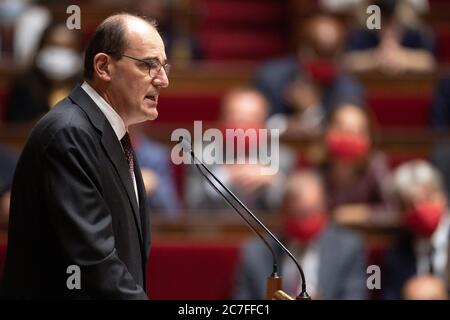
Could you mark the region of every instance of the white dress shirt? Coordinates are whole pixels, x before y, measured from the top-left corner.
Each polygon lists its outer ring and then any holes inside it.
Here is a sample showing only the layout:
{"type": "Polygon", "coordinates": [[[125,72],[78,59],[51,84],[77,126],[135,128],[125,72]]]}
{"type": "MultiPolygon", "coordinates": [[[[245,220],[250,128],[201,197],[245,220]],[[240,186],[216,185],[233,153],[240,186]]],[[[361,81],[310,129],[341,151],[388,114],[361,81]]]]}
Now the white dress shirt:
{"type": "MultiPolygon", "coordinates": [[[[86,92],[99,108],[105,116],[112,127],[119,141],[124,137],[127,131],[123,119],[119,115],[87,82],[83,82],[81,88],[86,92]]],[[[139,199],[137,189],[136,179],[133,171],[133,176],[132,178],[134,186],[134,189],[138,206],[139,206],[139,199]]]]}
{"type": "Polygon", "coordinates": [[[434,274],[445,279],[447,270],[446,268],[447,264],[448,249],[449,243],[450,217],[448,213],[445,213],[440,222],[436,230],[432,235],[430,239],[421,239],[415,242],[414,248],[417,259],[416,260],[417,274],[425,274],[429,272],[430,268],[430,261],[428,253],[431,244],[434,249],[433,259],[432,257],[434,274]]]}

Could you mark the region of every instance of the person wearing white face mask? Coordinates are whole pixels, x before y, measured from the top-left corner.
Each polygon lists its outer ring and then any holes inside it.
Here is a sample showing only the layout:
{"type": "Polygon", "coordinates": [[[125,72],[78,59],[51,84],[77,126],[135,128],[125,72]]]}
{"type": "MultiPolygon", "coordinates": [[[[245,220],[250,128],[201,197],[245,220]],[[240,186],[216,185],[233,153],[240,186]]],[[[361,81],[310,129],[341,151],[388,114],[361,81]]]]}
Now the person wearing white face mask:
{"type": "Polygon", "coordinates": [[[72,77],[77,74],[80,70],[81,64],[81,58],[79,54],[75,50],[67,48],[55,46],[47,46],[41,50],[36,59],[36,64],[39,69],[50,79],[56,81],[64,81],[72,77]]]}
{"type": "Polygon", "coordinates": [[[70,90],[81,78],[82,63],[81,52],[81,43],[80,34],[76,31],[68,30],[64,24],[57,24],[53,23],[44,32],[39,45],[38,50],[32,65],[28,71],[27,71],[13,83],[7,102],[6,111],[6,121],[10,123],[21,123],[35,121],[48,111],[55,104],[68,94],[70,90]]]}

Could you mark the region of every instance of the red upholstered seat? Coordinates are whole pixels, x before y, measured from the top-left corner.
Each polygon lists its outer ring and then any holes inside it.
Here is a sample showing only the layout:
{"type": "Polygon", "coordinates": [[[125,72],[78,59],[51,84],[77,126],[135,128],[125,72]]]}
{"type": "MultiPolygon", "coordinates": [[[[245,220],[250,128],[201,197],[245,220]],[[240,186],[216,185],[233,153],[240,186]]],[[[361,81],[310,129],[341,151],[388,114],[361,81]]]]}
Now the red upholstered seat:
{"type": "Polygon", "coordinates": [[[236,59],[243,60],[262,60],[281,55],[287,51],[289,42],[289,37],[287,32],[286,15],[287,2],[272,0],[202,0],[200,8],[201,15],[198,24],[198,38],[205,59],[218,60],[236,59]]]}
{"type": "Polygon", "coordinates": [[[397,154],[392,153],[388,154],[388,163],[390,168],[393,169],[405,162],[410,161],[417,159],[427,159],[428,155],[426,154],[413,153],[403,154],[397,154]]]}
{"type": "Polygon", "coordinates": [[[437,57],[439,62],[450,62],[450,28],[447,24],[442,26],[436,27],[435,26],[434,31],[436,35],[437,51],[437,57]]]}
{"type": "Polygon", "coordinates": [[[148,267],[148,273],[147,286],[150,299],[181,299],[192,300],[209,299],[213,300],[218,299],[229,299],[232,287],[233,279],[237,265],[239,254],[239,244],[207,244],[183,243],[182,242],[174,244],[153,243],[148,267]]]}
{"type": "Polygon", "coordinates": [[[284,7],[282,1],[266,0],[252,0],[248,1],[236,0],[203,0],[201,3],[201,9],[203,16],[202,27],[209,27],[212,25],[216,26],[234,24],[241,24],[251,25],[260,24],[277,23],[282,19],[284,7]]]}
{"type": "Polygon", "coordinates": [[[272,32],[260,33],[237,30],[238,31],[213,31],[205,30],[200,33],[200,41],[206,58],[214,60],[231,59],[243,59],[241,60],[257,59],[262,60],[281,55],[285,50],[285,39],[281,37],[277,34],[272,32]]]}
{"type": "Polygon", "coordinates": [[[425,128],[428,126],[429,116],[429,111],[431,104],[431,96],[427,95],[392,95],[388,96],[379,94],[370,94],[367,99],[370,108],[374,116],[377,126],[381,128],[405,128],[409,129],[416,128],[425,128]]]}
{"type": "Polygon", "coordinates": [[[3,270],[3,266],[6,255],[7,242],[5,241],[0,241],[0,279],[3,270]]]}
{"type": "Polygon", "coordinates": [[[0,87],[0,123],[2,123],[5,118],[6,104],[8,92],[5,88],[0,87]]]}
{"type": "Polygon", "coordinates": [[[210,121],[216,121],[219,117],[221,98],[221,94],[216,94],[198,93],[200,94],[184,95],[176,95],[172,94],[168,95],[161,95],[158,108],[160,111],[155,123],[178,123],[192,126],[195,120],[210,121]]]}

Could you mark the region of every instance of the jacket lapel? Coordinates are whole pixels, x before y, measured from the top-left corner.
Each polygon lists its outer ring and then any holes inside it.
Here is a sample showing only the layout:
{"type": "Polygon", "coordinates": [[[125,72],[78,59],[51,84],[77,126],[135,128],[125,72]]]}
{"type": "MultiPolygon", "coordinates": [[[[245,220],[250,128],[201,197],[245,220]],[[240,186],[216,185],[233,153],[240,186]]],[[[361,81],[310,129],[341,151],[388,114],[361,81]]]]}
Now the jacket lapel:
{"type": "Polygon", "coordinates": [[[134,190],[133,182],[130,174],[128,165],[121,146],[111,126],[104,115],[99,108],[84,90],[80,86],[76,86],[69,97],[73,101],[86,113],[92,123],[102,134],[101,142],[110,160],[113,164],[126,191],[133,213],[139,236],[142,244],[143,240],[141,220],[134,190]]]}
{"type": "Polygon", "coordinates": [[[142,242],[142,232],[141,221],[132,179],[127,162],[120,144],[112,128],[108,123],[105,127],[102,137],[102,144],[105,149],[107,154],[114,166],[126,190],[128,197],[130,203],[133,209],[133,213],[137,224],[141,240],[142,242]]]}

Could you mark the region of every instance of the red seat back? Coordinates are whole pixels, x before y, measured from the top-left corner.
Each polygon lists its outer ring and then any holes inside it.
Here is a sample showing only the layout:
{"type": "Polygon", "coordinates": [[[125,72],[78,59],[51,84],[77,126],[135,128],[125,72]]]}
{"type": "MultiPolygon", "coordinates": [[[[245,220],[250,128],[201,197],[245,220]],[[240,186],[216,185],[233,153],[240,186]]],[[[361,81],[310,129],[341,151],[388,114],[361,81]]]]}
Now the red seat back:
{"type": "Polygon", "coordinates": [[[154,243],[152,247],[148,267],[148,271],[147,286],[150,299],[161,300],[177,299],[184,300],[197,300],[204,299],[209,300],[230,299],[231,291],[236,267],[239,254],[239,244],[204,244],[186,243],[164,244],[154,243]]]}

